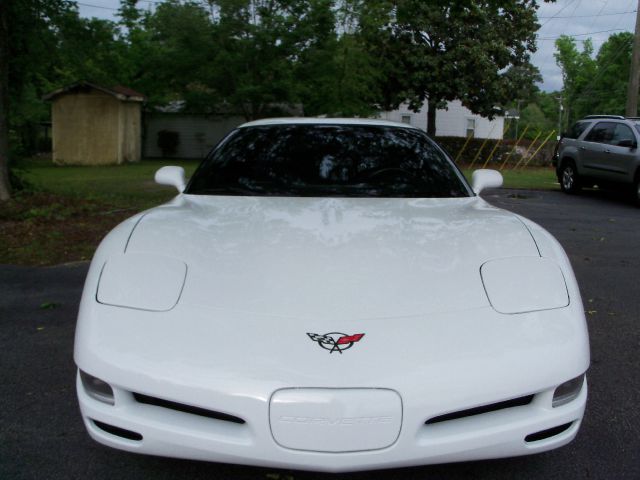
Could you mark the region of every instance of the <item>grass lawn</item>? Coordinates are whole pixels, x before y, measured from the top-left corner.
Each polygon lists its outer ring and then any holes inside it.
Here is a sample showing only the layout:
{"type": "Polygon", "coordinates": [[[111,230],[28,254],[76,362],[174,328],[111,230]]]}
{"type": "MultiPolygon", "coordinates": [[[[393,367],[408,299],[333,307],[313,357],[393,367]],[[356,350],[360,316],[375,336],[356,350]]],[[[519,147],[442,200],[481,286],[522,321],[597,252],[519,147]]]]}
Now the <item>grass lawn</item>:
{"type": "MultiPolygon", "coordinates": [[[[188,178],[193,172],[200,161],[168,160],[146,160],[136,164],[103,167],[55,166],[47,159],[30,159],[22,161],[16,166],[20,176],[31,186],[28,192],[19,192],[11,201],[0,205],[0,263],[28,265],[49,265],[90,259],[100,240],[118,223],[137,212],[169,200],[175,195],[175,189],[155,184],[153,177],[156,170],[165,165],[179,165],[184,167],[188,178]]],[[[503,172],[506,188],[558,189],[553,169],[549,167],[503,172]]],[[[463,169],[465,175],[471,179],[471,170],[463,169]]]]}
{"type": "Polygon", "coordinates": [[[185,170],[188,179],[200,162],[199,160],[146,160],[138,163],[115,166],[98,166],[94,167],[78,166],[55,166],[48,160],[36,160],[30,159],[20,162],[16,167],[22,171],[21,176],[36,190],[63,196],[108,203],[123,208],[142,210],[166,201],[175,196],[175,188],[158,185],[154,181],[154,174],[160,167],[168,165],[181,165],[185,170]]]}
{"type": "Polygon", "coordinates": [[[200,161],[149,160],[138,163],[119,166],[87,167],[73,166],[59,167],[44,159],[22,160],[16,167],[17,173],[27,183],[28,191],[17,193],[12,200],[0,205],[0,264],[39,265],[51,265],[69,262],[89,260],[102,238],[120,222],[137,212],[169,200],[176,194],[175,188],[156,185],[153,179],[155,171],[164,165],[177,164],[183,166],[188,177],[193,173],[200,161]]]}
{"type": "MultiPolygon", "coordinates": [[[[199,160],[145,160],[139,163],[116,166],[86,167],[82,166],[56,166],[47,160],[37,160],[29,159],[16,166],[23,171],[22,175],[36,190],[66,196],[105,202],[124,208],[144,209],[166,201],[175,195],[175,189],[158,185],[153,180],[154,172],[165,165],[179,165],[185,168],[187,178],[192,174],[199,163],[199,160]]],[[[534,167],[521,170],[503,170],[504,188],[547,189],[559,188],[553,167],[534,167]]],[[[472,170],[463,167],[463,172],[470,182],[472,170]]]]}

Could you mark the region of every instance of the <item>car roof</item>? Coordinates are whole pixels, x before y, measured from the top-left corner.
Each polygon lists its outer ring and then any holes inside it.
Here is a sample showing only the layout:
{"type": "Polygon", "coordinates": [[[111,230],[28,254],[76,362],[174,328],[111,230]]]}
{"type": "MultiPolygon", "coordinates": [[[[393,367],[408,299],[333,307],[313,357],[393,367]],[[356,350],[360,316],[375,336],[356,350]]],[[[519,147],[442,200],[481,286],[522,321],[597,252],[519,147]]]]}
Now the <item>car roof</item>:
{"type": "Polygon", "coordinates": [[[298,124],[331,125],[354,125],[377,126],[382,126],[397,127],[418,130],[420,129],[413,125],[385,120],[365,118],[328,118],[306,117],[283,117],[281,118],[270,118],[253,121],[242,124],[238,128],[272,125],[298,124]]]}
{"type": "Polygon", "coordinates": [[[583,120],[588,120],[607,119],[619,120],[623,120],[627,119],[623,116],[617,115],[597,114],[599,115],[588,115],[583,118],[583,120]]]}
{"type": "Polygon", "coordinates": [[[588,115],[577,121],[580,122],[591,122],[602,121],[623,122],[631,122],[636,123],[640,122],[640,117],[625,117],[617,115],[588,115]]]}

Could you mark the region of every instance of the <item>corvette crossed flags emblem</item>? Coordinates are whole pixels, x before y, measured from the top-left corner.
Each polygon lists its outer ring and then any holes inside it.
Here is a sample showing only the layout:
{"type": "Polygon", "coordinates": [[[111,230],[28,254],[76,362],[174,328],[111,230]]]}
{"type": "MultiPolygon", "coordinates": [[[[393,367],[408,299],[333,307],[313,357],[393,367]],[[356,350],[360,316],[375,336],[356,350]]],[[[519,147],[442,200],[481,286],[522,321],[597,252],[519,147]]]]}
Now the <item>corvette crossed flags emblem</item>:
{"type": "Polygon", "coordinates": [[[306,333],[312,341],[317,342],[320,347],[332,353],[336,351],[341,354],[343,350],[347,350],[353,346],[353,344],[361,340],[365,334],[361,333],[350,335],[338,332],[329,332],[331,333],[324,334],[306,333]]]}

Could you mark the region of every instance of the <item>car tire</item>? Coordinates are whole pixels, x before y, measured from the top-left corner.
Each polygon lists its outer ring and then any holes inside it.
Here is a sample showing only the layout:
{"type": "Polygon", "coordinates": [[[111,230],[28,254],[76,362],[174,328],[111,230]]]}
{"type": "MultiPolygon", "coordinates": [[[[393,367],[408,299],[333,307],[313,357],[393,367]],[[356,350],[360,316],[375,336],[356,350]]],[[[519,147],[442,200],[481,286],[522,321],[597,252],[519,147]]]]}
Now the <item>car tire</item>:
{"type": "Polygon", "coordinates": [[[561,190],[566,193],[573,194],[578,193],[581,189],[580,179],[574,161],[564,161],[558,173],[558,179],[560,184],[561,190]]]}
{"type": "Polygon", "coordinates": [[[640,207],[640,173],[639,171],[636,175],[633,185],[633,191],[632,193],[633,197],[632,197],[634,202],[637,207],[640,207]]]}

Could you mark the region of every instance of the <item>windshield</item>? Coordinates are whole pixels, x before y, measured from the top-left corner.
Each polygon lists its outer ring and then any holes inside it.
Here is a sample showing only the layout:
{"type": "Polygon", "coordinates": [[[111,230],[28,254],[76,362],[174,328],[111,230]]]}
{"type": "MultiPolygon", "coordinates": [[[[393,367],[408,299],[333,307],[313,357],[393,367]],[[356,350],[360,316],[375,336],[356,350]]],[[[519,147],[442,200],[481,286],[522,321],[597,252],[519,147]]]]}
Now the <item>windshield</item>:
{"type": "Polygon", "coordinates": [[[462,176],[450,160],[420,130],[388,126],[320,124],[279,124],[239,128],[230,134],[204,161],[195,173],[185,193],[192,194],[306,196],[417,197],[468,197],[470,192],[462,176]]]}

